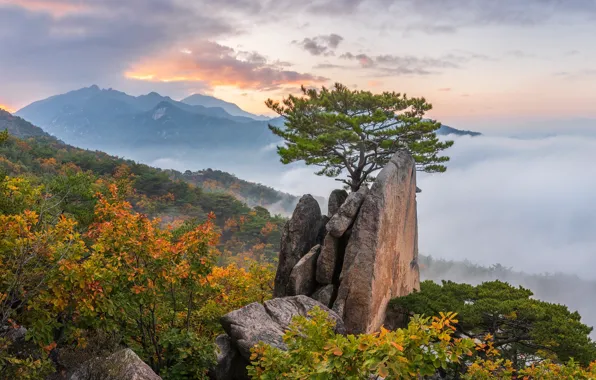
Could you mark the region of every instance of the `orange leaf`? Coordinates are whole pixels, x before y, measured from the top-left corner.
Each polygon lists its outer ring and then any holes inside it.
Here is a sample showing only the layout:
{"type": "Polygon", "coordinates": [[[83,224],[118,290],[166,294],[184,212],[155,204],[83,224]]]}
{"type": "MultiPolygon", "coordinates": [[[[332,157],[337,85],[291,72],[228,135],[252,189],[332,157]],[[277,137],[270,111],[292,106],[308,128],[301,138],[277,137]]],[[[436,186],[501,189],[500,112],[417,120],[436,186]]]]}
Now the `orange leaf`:
{"type": "Polygon", "coordinates": [[[404,350],[403,346],[400,345],[394,342],[391,342],[392,347],[393,346],[400,351],[403,351],[404,350]]]}

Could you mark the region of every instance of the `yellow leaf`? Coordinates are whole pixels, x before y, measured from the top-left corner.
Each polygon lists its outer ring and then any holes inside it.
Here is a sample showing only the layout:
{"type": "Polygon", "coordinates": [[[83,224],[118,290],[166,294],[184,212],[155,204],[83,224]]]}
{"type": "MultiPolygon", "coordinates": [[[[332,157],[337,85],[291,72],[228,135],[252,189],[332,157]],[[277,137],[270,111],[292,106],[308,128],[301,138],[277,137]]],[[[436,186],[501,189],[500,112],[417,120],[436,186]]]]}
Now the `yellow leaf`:
{"type": "Polygon", "coordinates": [[[400,345],[394,342],[391,342],[392,347],[393,346],[400,351],[403,351],[404,350],[403,346],[400,345]]]}

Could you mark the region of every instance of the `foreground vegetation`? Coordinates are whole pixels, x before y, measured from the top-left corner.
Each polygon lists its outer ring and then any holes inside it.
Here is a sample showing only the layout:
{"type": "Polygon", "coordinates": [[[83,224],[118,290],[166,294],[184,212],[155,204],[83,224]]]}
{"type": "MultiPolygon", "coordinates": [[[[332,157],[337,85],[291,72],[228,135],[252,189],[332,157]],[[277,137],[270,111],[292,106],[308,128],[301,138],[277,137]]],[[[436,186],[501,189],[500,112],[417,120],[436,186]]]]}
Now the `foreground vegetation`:
{"type": "Polygon", "coordinates": [[[433,376],[437,373],[444,378],[471,380],[486,379],[596,379],[596,361],[582,367],[573,359],[564,364],[547,359],[518,368],[509,360],[503,358],[502,351],[496,348],[493,336],[485,336],[483,341],[457,336],[458,317],[456,313],[441,313],[433,318],[414,316],[406,328],[390,331],[383,329],[378,333],[345,336],[333,333],[334,321],[320,310],[314,309],[309,318],[296,318],[283,338],[289,349],[285,351],[262,344],[253,348],[252,363],[249,372],[253,378],[267,380],[286,378],[293,379],[369,379],[372,374],[387,379],[419,379],[423,376],[433,376]]]}

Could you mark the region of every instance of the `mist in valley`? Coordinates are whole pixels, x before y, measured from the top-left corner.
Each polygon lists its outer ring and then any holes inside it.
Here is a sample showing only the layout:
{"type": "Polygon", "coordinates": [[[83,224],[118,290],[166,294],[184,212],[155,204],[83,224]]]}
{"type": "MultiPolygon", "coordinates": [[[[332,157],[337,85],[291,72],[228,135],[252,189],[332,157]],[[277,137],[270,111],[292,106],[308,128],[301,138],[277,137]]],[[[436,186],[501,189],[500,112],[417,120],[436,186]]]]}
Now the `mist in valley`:
{"type": "MultiPolygon", "coordinates": [[[[477,137],[447,136],[456,142],[446,153],[451,157],[446,174],[418,173],[418,184],[422,191],[418,196],[420,254],[441,260],[456,261],[457,265],[440,265],[423,270],[422,277],[438,281],[444,279],[475,284],[484,281],[498,279],[532,289],[537,298],[552,302],[563,303],[578,311],[589,325],[596,325],[596,309],[588,301],[596,288],[596,233],[596,203],[592,201],[596,190],[596,171],[593,166],[596,156],[596,135],[574,133],[544,137],[525,136],[521,138],[485,135],[477,137]],[[511,270],[487,270],[494,263],[511,270]]],[[[163,148],[133,150],[113,149],[111,153],[162,168],[194,171],[209,168],[230,172],[243,179],[264,184],[284,192],[299,195],[308,193],[323,197],[342,185],[333,179],[314,175],[315,168],[298,163],[284,165],[280,163],[272,143],[256,151],[235,151],[222,149],[202,150],[163,148]]]]}

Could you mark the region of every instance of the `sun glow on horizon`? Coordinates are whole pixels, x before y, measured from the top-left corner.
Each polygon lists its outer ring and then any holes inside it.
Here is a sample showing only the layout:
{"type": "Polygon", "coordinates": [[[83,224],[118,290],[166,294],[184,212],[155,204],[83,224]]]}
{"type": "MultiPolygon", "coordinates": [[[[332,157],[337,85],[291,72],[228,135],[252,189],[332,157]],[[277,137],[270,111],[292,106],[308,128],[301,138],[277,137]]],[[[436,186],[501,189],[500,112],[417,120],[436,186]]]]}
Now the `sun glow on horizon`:
{"type": "Polygon", "coordinates": [[[0,103],[0,109],[2,109],[10,113],[12,113],[16,112],[16,109],[12,107],[2,103],[0,103]]]}

